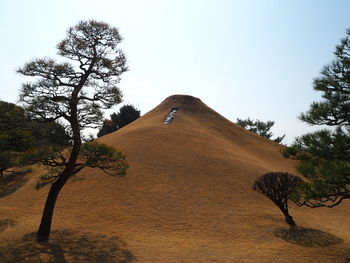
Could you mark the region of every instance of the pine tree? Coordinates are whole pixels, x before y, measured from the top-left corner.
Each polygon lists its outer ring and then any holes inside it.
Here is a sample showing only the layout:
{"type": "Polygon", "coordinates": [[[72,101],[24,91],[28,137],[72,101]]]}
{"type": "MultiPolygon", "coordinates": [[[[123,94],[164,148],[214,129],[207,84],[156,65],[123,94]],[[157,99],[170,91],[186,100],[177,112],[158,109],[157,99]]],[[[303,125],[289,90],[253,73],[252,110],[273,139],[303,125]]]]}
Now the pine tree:
{"type": "Polygon", "coordinates": [[[314,79],[313,86],[314,90],[322,92],[322,100],[317,102],[312,103],[308,112],[301,114],[300,119],[312,125],[327,125],[332,129],[325,129],[304,135],[296,139],[292,146],[286,149],[283,154],[287,157],[299,160],[298,170],[310,181],[308,183],[304,183],[294,195],[295,202],[299,205],[306,205],[312,207],[326,206],[331,207],[338,205],[345,199],[350,199],[350,37],[350,30],[347,30],[347,36],[341,40],[340,44],[336,46],[335,55],[335,59],[329,64],[324,67],[320,74],[320,77],[314,79]]]}
{"type": "Polygon", "coordinates": [[[281,143],[285,136],[286,135],[276,137],[275,139],[272,139],[273,134],[270,129],[274,126],[275,122],[273,121],[269,121],[265,122],[258,120],[252,120],[249,118],[245,119],[241,119],[237,118],[237,120],[236,124],[247,130],[257,134],[258,135],[264,137],[273,141],[277,143],[281,143]]]}
{"type": "Polygon", "coordinates": [[[292,216],[290,216],[288,208],[288,202],[289,196],[294,190],[302,181],[299,177],[293,175],[288,173],[278,172],[272,172],[261,175],[256,181],[253,186],[253,190],[257,191],[261,193],[270,199],[281,211],[285,217],[285,221],[292,227],[297,226],[292,216]]]}
{"type": "Polygon", "coordinates": [[[49,58],[36,59],[26,64],[17,71],[26,76],[34,77],[34,82],[24,84],[21,91],[20,98],[32,120],[40,122],[52,122],[63,118],[69,123],[72,143],[71,150],[63,152],[49,147],[44,147],[32,155],[50,168],[47,176],[42,180],[51,185],[45,205],[37,237],[37,241],[45,241],[49,239],[54,208],[58,195],[62,188],[69,179],[86,166],[100,168],[104,171],[112,170],[114,175],[124,174],[127,167],[124,161],[125,157],[117,152],[112,155],[113,149],[103,146],[97,146],[96,143],[83,146],[81,133],[84,128],[97,128],[102,119],[102,109],[107,109],[121,102],[122,95],[118,85],[121,74],[127,70],[125,56],[118,46],[122,39],[117,29],[105,23],[92,20],[80,22],[75,26],[68,29],[66,38],[57,45],[58,55],[72,61],[61,63],[49,58]],[[106,165],[109,161],[116,165],[106,165]]]}
{"type": "Polygon", "coordinates": [[[117,113],[110,114],[111,120],[105,120],[97,135],[99,137],[115,131],[118,130],[132,122],[140,117],[140,110],[137,109],[132,105],[127,104],[127,105],[122,106],[117,113]]]}

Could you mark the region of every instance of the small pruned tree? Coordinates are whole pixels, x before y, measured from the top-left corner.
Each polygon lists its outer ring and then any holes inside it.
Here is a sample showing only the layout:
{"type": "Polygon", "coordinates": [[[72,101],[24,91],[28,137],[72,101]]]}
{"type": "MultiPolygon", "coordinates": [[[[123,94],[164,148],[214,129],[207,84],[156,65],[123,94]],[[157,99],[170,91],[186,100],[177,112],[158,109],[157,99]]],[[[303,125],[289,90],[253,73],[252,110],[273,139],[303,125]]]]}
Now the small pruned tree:
{"type": "MultiPolygon", "coordinates": [[[[119,45],[122,39],[117,29],[103,22],[89,20],[80,22],[75,26],[68,29],[66,38],[57,44],[58,54],[71,62],[59,62],[50,58],[36,59],[24,65],[18,72],[26,76],[34,77],[34,81],[23,85],[20,95],[20,99],[31,119],[40,122],[51,122],[62,119],[68,122],[71,136],[72,145],[67,156],[57,153],[51,157],[43,162],[48,167],[54,167],[53,174],[48,179],[51,185],[45,205],[40,225],[37,234],[37,241],[45,241],[49,239],[54,209],[57,198],[65,183],[75,174],[86,166],[98,167],[105,171],[105,166],[96,159],[91,159],[93,155],[96,158],[103,157],[98,154],[92,153],[83,166],[80,161],[86,155],[82,155],[82,129],[87,128],[97,128],[103,118],[102,109],[108,109],[121,102],[122,95],[118,85],[121,74],[127,70],[125,57],[119,45]]],[[[111,158],[106,160],[113,161],[111,158]]]]}
{"type": "Polygon", "coordinates": [[[289,215],[288,206],[288,200],[289,196],[295,188],[297,186],[303,181],[300,178],[291,174],[282,172],[271,172],[263,175],[258,178],[253,185],[253,189],[264,195],[270,199],[274,203],[275,203],[282,212],[285,217],[285,221],[291,226],[296,226],[292,216],[289,215]]]}
{"type": "Polygon", "coordinates": [[[265,122],[258,120],[252,120],[249,118],[245,119],[241,119],[237,118],[237,120],[236,124],[247,130],[257,134],[258,135],[264,137],[273,141],[277,143],[281,143],[285,136],[286,135],[276,137],[275,139],[270,139],[273,135],[272,131],[271,133],[271,128],[274,126],[275,122],[273,121],[269,121],[265,122]]]}

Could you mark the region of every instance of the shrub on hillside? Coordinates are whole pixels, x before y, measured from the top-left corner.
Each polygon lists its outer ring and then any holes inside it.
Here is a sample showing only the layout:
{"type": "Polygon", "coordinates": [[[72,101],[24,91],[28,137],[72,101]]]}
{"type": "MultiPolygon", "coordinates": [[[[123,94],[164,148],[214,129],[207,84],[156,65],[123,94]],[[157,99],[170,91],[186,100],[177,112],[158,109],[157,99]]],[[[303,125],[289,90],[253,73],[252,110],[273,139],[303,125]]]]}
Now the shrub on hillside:
{"type": "Polygon", "coordinates": [[[278,172],[271,172],[263,175],[258,178],[253,185],[253,189],[261,193],[270,199],[273,203],[277,205],[280,210],[281,210],[285,217],[286,222],[291,226],[296,226],[292,216],[289,215],[288,206],[288,199],[290,194],[291,194],[295,187],[299,185],[303,181],[298,177],[288,173],[278,172]]]}

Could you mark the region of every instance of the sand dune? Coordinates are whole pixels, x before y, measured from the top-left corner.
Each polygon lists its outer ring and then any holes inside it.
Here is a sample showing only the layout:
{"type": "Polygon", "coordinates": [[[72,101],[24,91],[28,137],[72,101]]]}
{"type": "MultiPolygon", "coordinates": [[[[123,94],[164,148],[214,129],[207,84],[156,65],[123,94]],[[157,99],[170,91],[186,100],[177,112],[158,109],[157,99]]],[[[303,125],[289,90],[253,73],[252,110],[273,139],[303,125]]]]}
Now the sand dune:
{"type": "MultiPolygon", "coordinates": [[[[101,262],[106,262],[115,256],[115,262],[296,262],[349,262],[350,258],[350,224],[346,223],[350,215],[349,202],[331,209],[320,209],[301,208],[291,205],[290,211],[298,225],[304,227],[304,234],[299,241],[290,240],[282,214],[272,202],[252,190],[252,184],[257,177],[266,172],[277,171],[296,173],[293,162],[282,157],[280,145],[242,129],[205,105],[201,100],[190,96],[176,95],[167,98],[158,106],[137,120],[116,132],[103,136],[98,140],[126,153],[130,169],[124,178],[111,177],[98,170],[88,169],[81,173],[86,180],[68,183],[61,192],[54,215],[53,230],[58,233],[52,243],[57,247],[43,248],[33,244],[33,251],[41,251],[41,261],[83,262],[88,260],[72,256],[72,251],[67,250],[71,243],[62,243],[66,235],[90,235],[86,240],[95,240],[97,236],[105,239],[118,238],[118,250],[122,241],[122,252],[101,258],[101,262]],[[173,107],[179,108],[171,124],[163,124],[164,119],[173,107]]],[[[48,188],[36,191],[34,187],[37,175],[43,172],[41,167],[35,167],[34,172],[26,176],[28,181],[15,192],[0,199],[0,245],[10,244],[21,252],[19,239],[37,229],[48,188]]],[[[0,246],[0,255],[8,253],[0,246]]],[[[96,247],[90,251],[96,255],[96,247]]],[[[79,254],[79,246],[74,251],[79,254]]],[[[89,244],[98,244],[96,240],[89,244]]],[[[82,241],[82,247],[87,245],[82,241]]]]}

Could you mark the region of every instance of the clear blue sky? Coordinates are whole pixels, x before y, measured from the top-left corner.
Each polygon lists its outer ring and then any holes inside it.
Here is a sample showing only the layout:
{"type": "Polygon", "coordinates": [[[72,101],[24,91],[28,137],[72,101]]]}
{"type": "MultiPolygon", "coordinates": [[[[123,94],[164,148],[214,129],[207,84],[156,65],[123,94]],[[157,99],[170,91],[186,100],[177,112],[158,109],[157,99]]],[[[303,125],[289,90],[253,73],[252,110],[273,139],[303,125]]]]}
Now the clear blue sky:
{"type": "Polygon", "coordinates": [[[313,100],[319,99],[320,95],[312,90],[312,79],[317,76],[322,67],[333,59],[334,47],[345,34],[345,30],[350,27],[350,1],[344,0],[239,0],[102,0],[96,1],[84,0],[0,0],[0,31],[1,35],[0,50],[1,65],[0,76],[0,100],[16,102],[21,83],[29,80],[15,73],[16,69],[27,61],[35,57],[56,56],[56,44],[65,37],[66,29],[84,19],[92,19],[101,20],[119,28],[124,38],[122,46],[127,56],[130,71],[124,74],[120,86],[124,94],[124,102],[133,104],[145,114],[168,96],[175,94],[188,94],[198,97],[208,105],[230,120],[249,117],[264,120],[272,120],[276,122],[274,132],[278,135],[286,133],[286,142],[291,142],[294,137],[312,130],[309,126],[300,122],[296,117],[302,112],[306,111],[313,100]]]}

